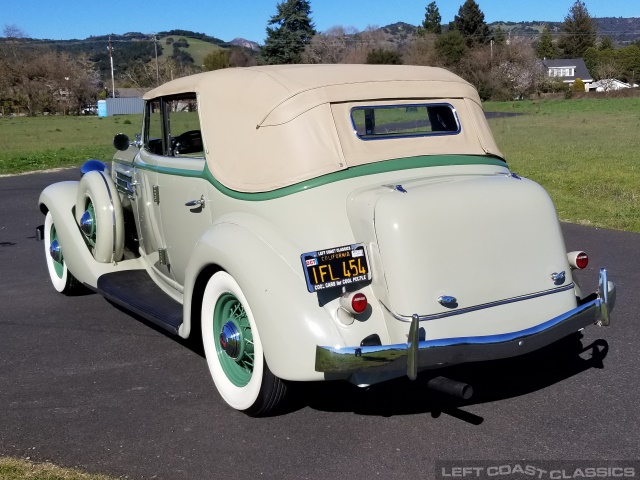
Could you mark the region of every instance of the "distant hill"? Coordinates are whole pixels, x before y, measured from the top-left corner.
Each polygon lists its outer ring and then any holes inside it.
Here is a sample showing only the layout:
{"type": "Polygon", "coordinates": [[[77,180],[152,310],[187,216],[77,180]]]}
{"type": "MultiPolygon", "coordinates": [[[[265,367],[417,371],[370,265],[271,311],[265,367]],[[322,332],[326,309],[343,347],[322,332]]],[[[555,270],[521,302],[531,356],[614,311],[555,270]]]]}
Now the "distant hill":
{"type": "MultiPolygon", "coordinates": [[[[607,17],[603,18],[594,18],[597,26],[599,36],[609,36],[616,45],[623,46],[640,40],[640,18],[622,18],[607,17]]],[[[562,22],[554,22],[538,21],[537,20],[524,22],[507,22],[499,21],[488,24],[493,31],[499,27],[508,34],[509,32],[515,36],[528,36],[535,37],[541,33],[547,24],[553,33],[560,33],[562,30],[562,22]]],[[[402,22],[398,22],[380,28],[383,31],[392,37],[392,41],[401,43],[410,37],[417,30],[417,26],[402,22]]],[[[445,31],[449,25],[443,25],[445,31]]]]}
{"type": "MultiPolygon", "coordinates": [[[[193,60],[194,65],[202,65],[204,56],[217,48],[243,48],[251,56],[255,56],[259,49],[259,43],[242,38],[236,38],[228,42],[206,34],[187,30],[175,29],[154,34],[147,34],[139,32],[130,32],[120,35],[98,35],[83,39],[58,40],[38,39],[25,39],[25,48],[34,48],[47,47],[74,55],[87,55],[90,60],[94,62],[104,79],[109,76],[110,64],[107,46],[110,38],[113,48],[113,59],[116,72],[123,72],[134,62],[141,61],[148,62],[155,58],[156,46],[158,51],[158,56],[174,56],[174,48],[171,42],[167,43],[168,38],[172,38],[174,42],[184,38],[188,46],[177,46],[178,58],[186,62],[193,60]]],[[[608,17],[595,19],[600,36],[609,36],[616,45],[623,46],[640,40],[640,18],[621,18],[608,17]]],[[[537,37],[547,24],[554,33],[560,33],[562,22],[529,21],[527,22],[494,22],[488,25],[493,29],[500,28],[510,35],[537,37]]],[[[390,41],[397,44],[404,44],[416,32],[417,26],[402,22],[398,22],[380,28],[387,34],[390,41]]],[[[0,37],[0,42],[6,40],[0,37]]],[[[445,30],[449,26],[443,25],[445,30]]]]}
{"type": "MultiPolygon", "coordinates": [[[[200,66],[203,65],[203,59],[209,52],[222,48],[247,48],[247,52],[254,52],[256,43],[244,40],[248,45],[237,45],[206,34],[185,30],[176,29],[155,34],[146,34],[139,32],[130,32],[120,35],[116,34],[91,36],[85,39],[56,40],[44,39],[23,39],[24,48],[51,48],[60,52],[65,52],[75,56],[85,55],[95,64],[102,78],[108,78],[110,74],[110,63],[108,45],[110,40],[113,50],[114,68],[116,72],[123,72],[135,62],[141,61],[148,62],[155,59],[156,47],[159,58],[174,55],[173,42],[178,42],[182,39],[188,46],[178,46],[178,60],[200,66]],[[169,38],[173,39],[167,44],[169,38]]],[[[0,37],[0,42],[6,40],[0,37]]]]}
{"type": "Polygon", "coordinates": [[[197,38],[171,35],[160,38],[159,42],[163,47],[163,53],[160,55],[165,57],[173,55],[174,49],[173,45],[180,45],[186,43],[187,47],[179,46],[175,47],[181,51],[186,53],[192,57],[194,65],[203,66],[205,56],[215,50],[225,48],[221,45],[229,45],[224,42],[214,43],[203,40],[197,38]]]}
{"type": "Polygon", "coordinates": [[[228,42],[232,45],[238,46],[250,49],[257,52],[260,48],[259,44],[253,41],[247,40],[243,38],[236,38],[228,42]]]}

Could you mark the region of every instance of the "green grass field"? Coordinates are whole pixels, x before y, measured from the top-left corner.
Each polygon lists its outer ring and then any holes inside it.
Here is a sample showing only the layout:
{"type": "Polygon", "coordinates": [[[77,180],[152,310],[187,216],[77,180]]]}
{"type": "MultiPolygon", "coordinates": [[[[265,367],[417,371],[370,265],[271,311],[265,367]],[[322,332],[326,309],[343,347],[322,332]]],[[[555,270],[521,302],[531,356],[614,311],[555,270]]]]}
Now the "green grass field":
{"type": "MultiPolygon", "coordinates": [[[[640,101],[640,97],[614,99],[584,99],[488,103],[484,105],[486,111],[523,113],[518,117],[491,119],[490,124],[499,146],[506,157],[512,170],[542,184],[553,198],[562,220],[602,227],[640,232],[640,101]]],[[[140,131],[141,119],[139,115],[101,118],[95,117],[76,117],[0,118],[0,174],[5,174],[79,165],[90,157],[109,162],[114,152],[111,142],[114,134],[121,132],[131,136],[140,131]]]]}
{"type": "Polygon", "coordinates": [[[494,119],[489,122],[496,139],[512,170],[542,184],[552,197],[561,219],[575,223],[640,232],[640,111],[640,98],[620,99],[591,99],[556,101],[487,103],[484,110],[522,113],[526,115],[513,118],[494,119]]]}
{"type": "Polygon", "coordinates": [[[80,165],[89,158],[95,158],[106,162],[111,160],[115,151],[112,145],[113,136],[117,133],[125,133],[131,137],[141,130],[141,115],[131,115],[100,118],[96,116],[79,117],[75,116],[35,117],[14,117],[0,118],[0,174],[7,174],[80,165]]]}

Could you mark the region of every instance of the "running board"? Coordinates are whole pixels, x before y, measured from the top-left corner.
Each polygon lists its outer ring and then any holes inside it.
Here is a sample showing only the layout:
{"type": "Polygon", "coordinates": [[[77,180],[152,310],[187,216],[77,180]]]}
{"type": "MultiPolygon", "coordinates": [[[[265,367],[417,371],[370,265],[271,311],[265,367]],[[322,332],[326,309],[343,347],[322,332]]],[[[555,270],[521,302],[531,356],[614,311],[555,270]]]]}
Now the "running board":
{"type": "Polygon", "coordinates": [[[101,294],[107,299],[163,328],[174,334],[178,334],[178,330],[183,320],[183,306],[163,292],[153,281],[145,270],[129,270],[125,271],[105,274],[98,278],[96,291],[101,294]]]}

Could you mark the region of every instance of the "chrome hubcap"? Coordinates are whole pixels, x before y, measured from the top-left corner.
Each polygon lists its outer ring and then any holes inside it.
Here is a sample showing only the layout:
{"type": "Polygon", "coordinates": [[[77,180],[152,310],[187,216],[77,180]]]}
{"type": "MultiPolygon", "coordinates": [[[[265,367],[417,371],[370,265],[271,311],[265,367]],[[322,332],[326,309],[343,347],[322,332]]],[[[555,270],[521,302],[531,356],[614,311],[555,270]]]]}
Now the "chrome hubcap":
{"type": "Polygon", "coordinates": [[[94,233],[95,228],[95,224],[93,216],[91,212],[88,210],[83,213],[80,222],[80,227],[82,232],[90,239],[94,233]]]}
{"type": "Polygon", "coordinates": [[[227,355],[233,359],[237,359],[243,354],[243,341],[242,336],[238,328],[234,322],[228,321],[222,328],[219,338],[220,345],[227,355]]]}
{"type": "Polygon", "coordinates": [[[57,263],[62,263],[62,252],[58,242],[55,238],[50,244],[49,249],[49,253],[52,259],[57,263]]]}

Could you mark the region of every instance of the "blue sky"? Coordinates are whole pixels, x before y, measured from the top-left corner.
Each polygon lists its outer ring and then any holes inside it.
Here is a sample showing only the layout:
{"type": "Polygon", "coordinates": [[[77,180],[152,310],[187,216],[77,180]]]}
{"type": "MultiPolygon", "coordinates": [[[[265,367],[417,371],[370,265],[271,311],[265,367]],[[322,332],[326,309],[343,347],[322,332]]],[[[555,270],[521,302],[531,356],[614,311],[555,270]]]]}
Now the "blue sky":
{"type": "MultiPolygon", "coordinates": [[[[173,29],[182,29],[205,33],[229,41],[237,36],[262,43],[265,36],[265,28],[269,19],[276,11],[277,0],[156,0],[152,2],[137,2],[129,0],[114,0],[107,2],[68,0],[1,0],[0,25],[17,25],[32,38],[67,39],[83,39],[91,35],[118,34],[134,31],[149,33],[173,29]]],[[[388,1],[356,0],[311,0],[312,16],[318,30],[323,31],[335,25],[353,26],[360,30],[370,25],[382,26],[400,21],[416,25],[424,19],[425,7],[432,0],[392,0],[388,1]]],[[[486,21],[562,21],[575,0],[476,0],[484,13],[486,21]]],[[[640,17],[640,0],[586,0],[587,7],[592,17],[640,17]]],[[[436,0],[444,23],[451,21],[464,0],[436,0]]]]}

